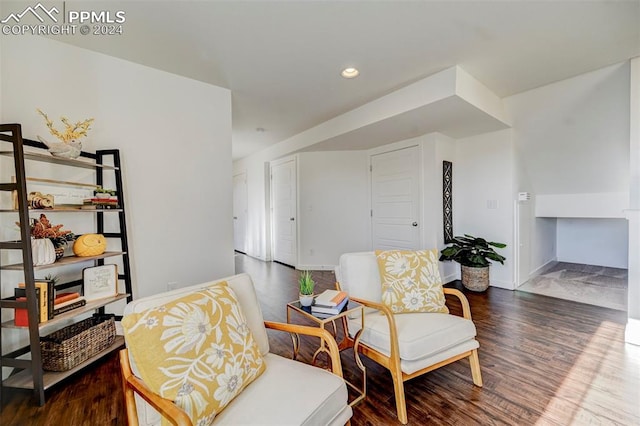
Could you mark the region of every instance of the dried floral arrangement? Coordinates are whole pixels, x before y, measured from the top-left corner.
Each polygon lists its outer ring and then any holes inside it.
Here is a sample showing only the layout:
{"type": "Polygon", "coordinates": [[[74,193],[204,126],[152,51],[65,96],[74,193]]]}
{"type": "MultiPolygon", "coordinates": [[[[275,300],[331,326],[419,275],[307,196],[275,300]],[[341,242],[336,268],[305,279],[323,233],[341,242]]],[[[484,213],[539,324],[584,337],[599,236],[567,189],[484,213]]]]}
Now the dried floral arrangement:
{"type": "Polygon", "coordinates": [[[94,118],[91,118],[71,124],[67,118],[63,116],[59,119],[65,126],[64,131],[60,131],[55,128],[53,121],[49,119],[48,115],[39,109],[37,109],[37,112],[44,117],[47,126],[51,134],[59,139],[63,143],[67,144],[80,138],[86,137],[94,118]]]}
{"type": "MultiPolygon", "coordinates": [[[[33,219],[30,226],[31,236],[36,239],[49,238],[53,243],[55,247],[65,246],[69,241],[73,241],[76,237],[70,230],[60,230],[64,225],[61,224],[52,226],[45,214],[41,214],[39,219],[33,219]]],[[[19,222],[15,223],[20,226],[19,222]]]]}

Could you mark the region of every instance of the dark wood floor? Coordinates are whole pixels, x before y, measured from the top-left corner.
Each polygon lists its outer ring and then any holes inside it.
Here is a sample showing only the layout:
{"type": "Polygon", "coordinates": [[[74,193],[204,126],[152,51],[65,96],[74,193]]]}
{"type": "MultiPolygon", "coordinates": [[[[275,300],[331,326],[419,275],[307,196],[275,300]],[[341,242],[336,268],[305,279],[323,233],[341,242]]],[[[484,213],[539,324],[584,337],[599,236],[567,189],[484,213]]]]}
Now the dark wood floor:
{"type": "MultiPolygon", "coordinates": [[[[622,343],[626,313],[522,292],[490,288],[485,294],[467,293],[478,332],[484,388],[475,388],[472,383],[468,363],[461,361],[407,382],[406,389],[409,424],[460,425],[640,425],[640,348],[622,343]]],[[[36,406],[30,392],[4,390],[0,423],[4,425],[125,425],[125,418],[117,359],[114,354],[47,392],[47,404],[41,408],[36,406]]],[[[261,262],[244,256],[236,256],[236,269],[252,274],[260,298],[265,319],[286,321],[285,303],[297,298],[296,270],[280,265],[261,262]]],[[[368,370],[368,399],[355,407],[352,426],[397,424],[391,378],[386,370],[363,357],[368,370]]],[[[270,332],[271,351],[284,355],[291,355],[290,338],[282,333],[270,332]]],[[[345,375],[356,380],[353,353],[348,349],[342,356],[345,375]]],[[[320,289],[332,286],[335,278],[332,272],[313,272],[320,289]]],[[[317,342],[304,339],[302,359],[308,361],[317,342]]]]}

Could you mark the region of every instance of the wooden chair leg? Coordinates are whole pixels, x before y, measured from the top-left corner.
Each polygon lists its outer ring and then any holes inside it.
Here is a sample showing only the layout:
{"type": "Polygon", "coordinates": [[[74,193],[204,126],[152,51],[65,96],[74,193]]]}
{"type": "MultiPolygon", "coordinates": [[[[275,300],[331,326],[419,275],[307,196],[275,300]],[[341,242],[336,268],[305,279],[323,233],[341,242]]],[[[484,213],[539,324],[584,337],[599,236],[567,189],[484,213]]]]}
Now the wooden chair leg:
{"type": "Polygon", "coordinates": [[[125,399],[125,406],[127,414],[127,422],[129,426],[139,426],[134,392],[128,384],[128,379],[132,374],[128,356],[128,352],[127,349],[122,349],[119,354],[120,355],[121,373],[123,388],[125,399]]]}
{"type": "Polygon", "coordinates": [[[483,386],[482,378],[479,360],[477,349],[474,349],[469,357],[470,365],[472,374],[473,382],[476,386],[481,387],[483,386]]]}
{"type": "Polygon", "coordinates": [[[397,414],[398,420],[403,424],[407,424],[408,420],[405,397],[404,388],[404,384],[401,370],[398,368],[390,369],[394,385],[394,389],[396,402],[397,414]]]}

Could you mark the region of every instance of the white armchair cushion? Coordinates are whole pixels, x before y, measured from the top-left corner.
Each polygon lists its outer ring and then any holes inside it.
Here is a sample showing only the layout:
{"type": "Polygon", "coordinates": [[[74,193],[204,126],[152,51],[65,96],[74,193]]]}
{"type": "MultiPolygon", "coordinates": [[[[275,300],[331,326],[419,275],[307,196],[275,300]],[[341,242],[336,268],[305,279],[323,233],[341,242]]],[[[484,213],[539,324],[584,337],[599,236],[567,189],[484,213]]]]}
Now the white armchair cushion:
{"type": "Polygon", "coordinates": [[[272,354],[266,354],[265,359],[267,366],[265,372],[239,395],[216,419],[215,425],[300,425],[344,425],[352,415],[351,407],[345,404],[347,397],[347,390],[341,378],[323,369],[272,354]]]}
{"type": "MultiPolygon", "coordinates": [[[[344,425],[352,415],[351,407],[345,404],[347,392],[343,379],[325,370],[269,353],[264,358],[267,365],[265,372],[240,394],[215,418],[214,425],[229,425],[238,426],[249,425],[272,426],[303,425],[311,426],[320,425],[344,425]]],[[[139,413],[140,424],[144,426],[160,426],[160,414],[146,404],[142,405],[138,402],[138,407],[145,406],[144,414],[139,413]]],[[[140,402],[143,400],[136,394],[140,402]]]]}
{"type": "MultiPolygon", "coordinates": [[[[441,352],[446,351],[468,341],[475,341],[476,329],[472,321],[454,315],[439,313],[414,313],[394,316],[397,330],[400,360],[412,361],[433,356],[441,352]]],[[[388,356],[390,355],[390,337],[389,324],[386,316],[378,312],[373,312],[365,315],[365,328],[361,336],[361,342],[366,344],[378,350],[388,356]]],[[[361,321],[357,319],[349,320],[349,334],[353,336],[361,327],[361,321]]]]}

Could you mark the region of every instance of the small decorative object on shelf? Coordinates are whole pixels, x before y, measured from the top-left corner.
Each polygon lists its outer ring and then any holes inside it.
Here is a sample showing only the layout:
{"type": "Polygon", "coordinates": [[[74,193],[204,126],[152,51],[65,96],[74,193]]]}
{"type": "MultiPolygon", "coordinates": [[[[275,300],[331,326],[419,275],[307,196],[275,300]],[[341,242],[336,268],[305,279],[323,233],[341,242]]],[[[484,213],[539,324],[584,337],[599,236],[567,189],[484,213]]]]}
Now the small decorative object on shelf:
{"type": "Polygon", "coordinates": [[[105,189],[99,186],[94,190],[94,198],[84,199],[81,208],[84,209],[110,209],[119,208],[119,203],[116,195],[118,191],[110,189],[105,189]]]}
{"type": "Polygon", "coordinates": [[[29,208],[38,209],[52,209],[54,206],[54,196],[50,194],[43,194],[40,192],[30,192],[27,198],[29,208]]]}
{"type": "Polygon", "coordinates": [[[117,265],[112,264],[93,267],[83,269],[83,293],[85,298],[89,301],[95,300],[107,297],[112,297],[116,296],[118,292],[117,289],[118,280],[117,265]]]}
{"type": "Polygon", "coordinates": [[[108,198],[115,197],[117,192],[115,191],[117,190],[101,188],[101,186],[97,186],[94,192],[94,195],[98,198],[108,198]]]}
{"type": "MultiPolygon", "coordinates": [[[[33,262],[34,266],[39,266],[53,263],[64,255],[64,249],[68,242],[75,240],[75,236],[70,230],[60,230],[64,225],[61,224],[52,226],[45,214],[41,214],[39,219],[32,219],[30,227],[33,262]]],[[[15,222],[18,226],[21,224],[15,222]]]]}
{"type": "Polygon", "coordinates": [[[99,255],[105,252],[106,248],[106,238],[101,234],[84,234],[77,238],[73,246],[73,251],[75,255],[80,257],[95,256],[99,255]]]}
{"type": "Polygon", "coordinates": [[[314,294],[314,289],[315,283],[313,279],[310,271],[303,271],[299,278],[299,298],[301,306],[311,306],[313,302],[314,294]]]}
{"type": "Polygon", "coordinates": [[[60,121],[65,125],[65,130],[61,132],[55,128],[53,123],[46,114],[37,108],[38,113],[43,116],[51,134],[60,140],[60,142],[49,142],[38,136],[38,139],[48,147],[50,153],[55,156],[74,159],[80,155],[82,150],[82,144],[79,139],[87,136],[87,134],[94,119],[90,118],[83,121],[71,124],[67,117],[61,117],[60,121]]]}

